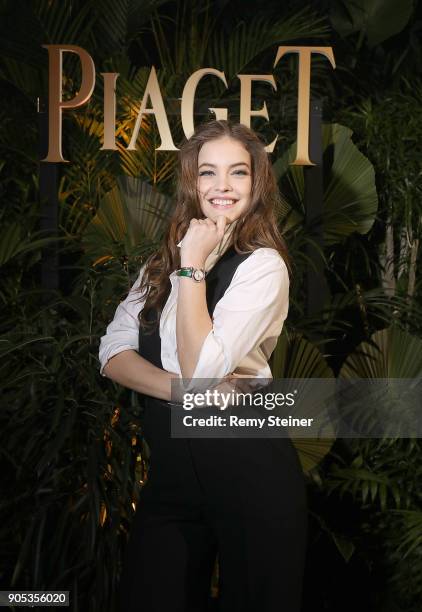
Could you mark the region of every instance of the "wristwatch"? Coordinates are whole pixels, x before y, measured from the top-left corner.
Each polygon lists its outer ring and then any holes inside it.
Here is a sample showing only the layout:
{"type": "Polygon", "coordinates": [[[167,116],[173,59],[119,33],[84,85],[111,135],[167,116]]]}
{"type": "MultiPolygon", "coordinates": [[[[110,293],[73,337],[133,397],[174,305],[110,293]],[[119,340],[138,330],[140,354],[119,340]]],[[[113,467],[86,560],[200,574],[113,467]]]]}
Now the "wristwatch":
{"type": "Polygon", "coordinates": [[[194,281],[199,282],[200,282],[205,279],[206,274],[204,269],[197,268],[193,268],[192,266],[188,267],[183,267],[179,269],[176,271],[176,275],[181,276],[189,277],[193,279],[194,281]]]}

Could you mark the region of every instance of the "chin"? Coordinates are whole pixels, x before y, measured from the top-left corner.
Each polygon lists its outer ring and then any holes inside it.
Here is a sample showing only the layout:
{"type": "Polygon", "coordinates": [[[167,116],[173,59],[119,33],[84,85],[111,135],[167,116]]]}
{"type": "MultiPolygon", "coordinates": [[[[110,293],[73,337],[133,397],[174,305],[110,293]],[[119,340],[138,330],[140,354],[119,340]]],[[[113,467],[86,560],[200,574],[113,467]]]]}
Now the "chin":
{"type": "Polygon", "coordinates": [[[233,214],[233,212],[228,212],[211,210],[204,213],[205,216],[209,218],[213,221],[216,222],[216,221],[218,217],[223,215],[226,217],[228,225],[230,223],[231,223],[236,220],[240,216],[237,214],[233,214]]]}

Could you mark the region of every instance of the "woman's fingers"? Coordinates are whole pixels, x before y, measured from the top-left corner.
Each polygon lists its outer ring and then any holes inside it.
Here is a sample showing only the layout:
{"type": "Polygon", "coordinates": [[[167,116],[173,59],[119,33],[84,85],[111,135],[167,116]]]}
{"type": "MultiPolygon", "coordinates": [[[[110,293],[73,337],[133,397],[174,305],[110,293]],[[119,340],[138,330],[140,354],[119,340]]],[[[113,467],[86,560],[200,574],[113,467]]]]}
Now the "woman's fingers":
{"type": "Polygon", "coordinates": [[[224,235],[225,229],[227,222],[227,217],[224,215],[220,215],[217,217],[216,224],[218,234],[221,239],[224,235]]]}
{"type": "Polygon", "coordinates": [[[217,222],[215,224],[211,218],[200,219],[192,218],[189,223],[189,227],[183,239],[181,247],[181,259],[186,261],[193,258],[197,261],[205,261],[208,256],[221,240],[224,234],[224,230],[226,223],[226,217],[222,216],[217,218],[217,222]]]}
{"type": "Polygon", "coordinates": [[[234,384],[237,389],[244,393],[255,392],[259,387],[264,386],[264,384],[260,384],[260,380],[255,377],[252,377],[248,375],[237,374],[233,372],[232,374],[228,375],[230,382],[234,384]]]}
{"type": "Polygon", "coordinates": [[[228,406],[224,404],[222,399],[223,394],[227,396],[227,393],[231,398],[232,393],[236,391],[233,385],[228,381],[223,381],[216,386],[213,390],[217,390],[222,397],[213,401],[213,405],[215,406],[224,408],[228,406]]]}

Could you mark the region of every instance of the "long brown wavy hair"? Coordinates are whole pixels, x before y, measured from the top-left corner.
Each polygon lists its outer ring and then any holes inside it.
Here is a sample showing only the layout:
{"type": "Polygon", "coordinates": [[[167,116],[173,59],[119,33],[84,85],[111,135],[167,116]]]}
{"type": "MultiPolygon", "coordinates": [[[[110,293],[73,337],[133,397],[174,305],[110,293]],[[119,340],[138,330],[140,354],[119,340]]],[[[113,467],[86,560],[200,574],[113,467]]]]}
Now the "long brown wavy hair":
{"type": "Polygon", "coordinates": [[[203,218],[197,187],[198,175],[198,157],[200,149],[207,142],[225,137],[229,137],[241,143],[250,154],[252,169],[252,181],[251,204],[244,217],[237,222],[231,237],[231,244],[238,253],[249,253],[261,247],[269,247],[277,250],[284,260],[290,273],[290,264],[286,245],[278,227],[276,211],[280,203],[281,198],[269,158],[263,143],[253,130],[241,124],[235,124],[222,120],[214,120],[198,126],[192,136],[182,144],[179,154],[179,164],[177,176],[176,205],[160,249],[147,259],[140,287],[141,299],[146,298],[144,306],[138,316],[142,329],[152,331],[160,319],[161,313],[171,288],[169,274],[180,267],[180,250],[177,245],[186,233],[192,218],[203,218]],[[157,316],[151,317],[155,312],[157,316]]]}

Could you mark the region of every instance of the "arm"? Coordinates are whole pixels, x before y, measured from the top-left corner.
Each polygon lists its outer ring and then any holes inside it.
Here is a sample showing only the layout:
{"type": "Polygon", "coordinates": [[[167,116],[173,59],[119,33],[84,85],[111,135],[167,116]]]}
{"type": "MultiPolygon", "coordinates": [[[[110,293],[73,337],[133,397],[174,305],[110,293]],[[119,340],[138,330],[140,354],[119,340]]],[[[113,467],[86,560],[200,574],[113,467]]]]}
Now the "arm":
{"type": "Polygon", "coordinates": [[[125,350],[117,354],[108,361],[103,370],[105,375],[121,385],[143,394],[149,395],[167,401],[171,401],[171,381],[172,377],[179,378],[177,374],[174,374],[158,368],[142,357],[135,350],[125,350]]]}
{"type": "MultiPolygon", "coordinates": [[[[192,378],[204,340],[212,329],[212,322],[208,312],[206,297],[206,285],[204,281],[197,283],[189,278],[179,276],[178,299],[176,317],[176,332],[177,352],[182,378],[192,378]]],[[[210,219],[191,219],[189,228],[181,243],[181,267],[190,266],[197,268],[204,268],[207,257],[216,246],[221,243],[224,236],[227,218],[220,214],[215,223],[210,219]]]]}
{"type": "Polygon", "coordinates": [[[99,357],[101,365],[101,374],[130,389],[165,400],[170,400],[171,390],[171,379],[179,375],[159,369],[138,354],[139,332],[139,324],[138,315],[144,304],[144,300],[139,301],[139,294],[136,290],[140,287],[144,266],[125,300],[118,305],[113,319],[107,327],[106,333],[100,340],[99,357]]]}
{"type": "Polygon", "coordinates": [[[227,291],[215,307],[211,328],[204,340],[191,378],[222,378],[234,371],[243,358],[259,346],[268,360],[271,353],[269,347],[273,349],[280,334],[288,311],[289,278],[286,266],[279,254],[272,249],[263,248],[256,251],[245,261],[240,264],[227,291]]]}
{"type": "MultiPolygon", "coordinates": [[[[187,277],[179,277],[178,299],[176,321],[176,330],[178,357],[182,375],[183,378],[192,378],[201,349],[206,337],[212,329],[212,322],[208,312],[206,297],[206,282],[202,281],[198,283],[187,277]]],[[[204,268],[204,262],[197,259],[190,258],[188,264],[182,260],[181,266],[190,265],[197,268],[204,268]]]]}
{"type": "Polygon", "coordinates": [[[144,305],[144,300],[139,299],[140,295],[138,291],[143,275],[144,267],[142,267],[137,279],[131,288],[125,300],[119,303],[116,309],[113,319],[107,327],[105,335],[101,336],[99,349],[100,373],[104,376],[106,375],[105,368],[108,362],[119,353],[130,350],[134,352],[138,350],[139,340],[139,324],[138,315],[144,305]]]}

